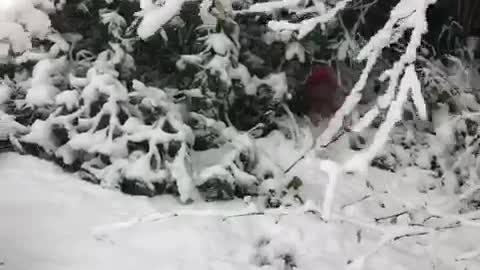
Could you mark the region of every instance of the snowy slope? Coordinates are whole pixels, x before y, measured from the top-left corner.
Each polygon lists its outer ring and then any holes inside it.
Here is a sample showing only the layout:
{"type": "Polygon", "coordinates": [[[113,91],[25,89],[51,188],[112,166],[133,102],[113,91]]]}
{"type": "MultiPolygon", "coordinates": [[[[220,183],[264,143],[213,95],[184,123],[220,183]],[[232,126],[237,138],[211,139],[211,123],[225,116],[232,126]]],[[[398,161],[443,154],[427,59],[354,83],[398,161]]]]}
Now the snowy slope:
{"type": "MultiPolygon", "coordinates": [[[[349,225],[327,224],[314,215],[297,214],[293,211],[288,215],[231,217],[223,222],[222,217],[246,210],[243,202],[238,202],[207,204],[199,203],[191,207],[198,209],[218,209],[207,213],[201,210],[186,212],[177,217],[158,214],[175,208],[181,213],[178,202],[169,197],[150,199],[126,196],[114,191],[106,190],[79,180],[48,163],[32,157],[13,154],[5,154],[0,157],[0,170],[2,174],[0,181],[0,259],[3,264],[0,269],[28,270],[87,269],[289,269],[285,262],[297,265],[301,269],[344,269],[347,261],[372,243],[356,244],[355,228],[349,225]],[[140,222],[136,217],[147,217],[140,222]]],[[[377,266],[368,269],[383,269],[390,265],[399,265],[397,269],[410,269],[414,266],[424,266],[416,269],[427,269],[428,261],[418,255],[408,254],[406,250],[386,250],[385,257],[379,256],[371,261],[377,266]]]]}
{"type": "MultiPolygon", "coordinates": [[[[432,257],[432,250],[414,238],[407,238],[382,245],[382,233],[353,222],[324,222],[317,213],[304,213],[307,208],[273,210],[254,215],[240,215],[257,211],[255,207],[242,201],[207,203],[197,202],[191,205],[181,206],[177,199],[167,196],[150,199],[142,197],[131,197],[87,183],[61,171],[58,167],[33,157],[14,154],[1,154],[0,162],[0,270],[9,269],[16,270],[155,269],[215,270],[278,269],[334,270],[357,269],[358,259],[349,264],[353,260],[375,251],[365,262],[364,268],[369,270],[448,269],[464,269],[437,262],[434,269],[432,258],[442,254],[454,253],[466,247],[447,247],[434,251],[440,253],[432,257]]],[[[316,204],[320,205],[327,176],[308,158],[296,168],[305,180],[304,198],[311,201],[307,206],[315,208],[316,204]]],[[[354,189],[359,184],[347,179],[339,184],[334,207],[360,198],[362,190],[354,189]]],[[[397,206],[393,202],[382,208],[372,202],[365,201],[366,207],[351,208],[351,217],[368,217],[367,209],[376,215],[391,214],[397,206]]],[[[266,152],[281,158],[296,156],[289,150],[293,145],[284,144],[282,148],[275,147],[278,134],[258,143],[266,152]]],[[[389,182],[397,180],[376,170],[376,182],[389,182]]],[[[437,243],[450,240],[438,238],[437,243]]],[[[467,247],[471,249],[474,242],[470,241],[467,247]]]]}

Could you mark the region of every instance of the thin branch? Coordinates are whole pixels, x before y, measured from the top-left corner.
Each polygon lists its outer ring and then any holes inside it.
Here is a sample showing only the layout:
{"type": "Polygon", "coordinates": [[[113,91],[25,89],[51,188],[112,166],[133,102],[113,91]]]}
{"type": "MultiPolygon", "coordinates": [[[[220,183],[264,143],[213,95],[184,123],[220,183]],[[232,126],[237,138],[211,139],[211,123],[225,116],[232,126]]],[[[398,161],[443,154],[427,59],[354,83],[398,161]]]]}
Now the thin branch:
{"type": "Polygon", "coordinates": [[[353,205],[364,201],[372,197],[370,196],[372,195],[366,195],[361,198],[350,203],[345,204],[339,209],[345,209],[345,208],[353,205]]]}
{"type": "Polygon", "coordinates": [[[383,217],[376,218],[374,219],[377,223],[383,220],[389,220],[387,219],[397,218],[401,216],[409,213],[409,211],[405,211],[395,214],[383,217]]]}
{"type": "MultiPolygon", "coordinates": [[[[312,146],[303,154],[296,160],[285,170],[284,169],[284,174],[288,173],[289,172],[302,160],[311,152],[316,149],[316,140],[314,140],[312,146]]],[[[340,139],[345,134],[347,130],[345,129],[340,132],[329,142],[321,147],[322,149],[326,148],[340,139]]]]}
{"type": "Polygon", "coordinates": [[[222,218],[222,221],[225,221],[229,219],[234,218],[250,216],[264,216],[265,214],[265,212],[254,212],[250,213],[240,214],[228,216],[222,218]]]}
{"type": "Polygon", "coordinates": [[[394,237],[394,238],[391,239],[394,241],[395,241],[405,238],[413,237],[417,236],[421,236],[429,234],[431,232],[419,232],[417,233],[408,233],[394,237]]]}

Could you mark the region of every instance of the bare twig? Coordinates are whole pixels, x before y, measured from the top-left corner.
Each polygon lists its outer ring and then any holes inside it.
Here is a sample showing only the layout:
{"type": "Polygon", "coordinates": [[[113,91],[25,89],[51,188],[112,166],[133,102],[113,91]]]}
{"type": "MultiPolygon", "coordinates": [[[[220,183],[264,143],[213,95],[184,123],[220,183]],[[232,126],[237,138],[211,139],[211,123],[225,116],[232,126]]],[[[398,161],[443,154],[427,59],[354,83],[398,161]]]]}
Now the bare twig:
{"type": "Polygon", "coordinates": [[[251,212],[253,213],[248,213],[235,215],[227,216],[223,218],[222,217],[222,221],[226,221],[228,219],[240,217],[253,216],[263,216],[266,214],[263,212],[251,212]]]}
{"type": "MultiPolygon", "coordinates": [[[[312,151],[316,149],[316,141],[315,139],[311,147],[303,154],[296,160],[285,170],[284,169],[284,174],[288,173],[289,172],[302,160],[312,151]]],[[[321,148],[326,148],[332,144],[333,143],[337,141],[346,133],[346,129],[345,129],[340,132],[339,132],[337,136],[332,139],[328,144],[322,146],[321,148]]]]}
{"type": "Polygon", "coordinates": [[[366,195],[361,198],[352,202],[342,205],[340,209],[345,209],[345,208],[361,202],[370,198],[372,196],[370,195],[366,195]]]}
{"type": "Polygon", "coordinates": [[[408,211],[405,211],[395,214],[383,217],[375,218],[375,222],[377,222],[377,223],[383,220],[391,219],[394,218],[398,218],[398,217],[409,213],[408,211]]]}
{"type": "Polygon", "coordinates": [[[397,236],[391,239],[394,241],[401,240],[399,239],[413,237],[417,236],[421,236],[429,234],[431,232],[420,232],[416,233],[408,233],[401,235],[397,236]]]}

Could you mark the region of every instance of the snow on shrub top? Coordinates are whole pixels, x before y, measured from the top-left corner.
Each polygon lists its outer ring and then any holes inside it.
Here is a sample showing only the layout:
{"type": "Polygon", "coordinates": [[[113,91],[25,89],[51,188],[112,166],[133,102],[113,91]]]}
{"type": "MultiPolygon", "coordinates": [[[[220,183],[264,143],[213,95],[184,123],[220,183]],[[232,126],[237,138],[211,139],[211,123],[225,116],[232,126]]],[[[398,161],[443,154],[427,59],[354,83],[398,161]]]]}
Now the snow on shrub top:
{"type": "Polygon", "coordinates": [[[49,0],[2,0],[0,7],[0,39],[8,39],[11,45],[11,49],[16,53],[20,53],[32,48],[31,38],[38,38],[42,39],[46,37],[50,30],[51,23],[47,13],[48,13],[54,10],[54,6],[53,1],[49,0]]]}
{"type": "Polygon", "coordinates": [[[31,131],[20,139],[22,143],[40,146],[47,154],[59,160],[66,166],[79,166],[106,187],[119,187],[128,181],[143,185],[150,191],[145,196],[157,192],[155,184],[175,184],[182,201],[189,201],[194,186],[190,169],[189,150],[194,141],[191,129],[183,123],[181,115],[173,101],[163,90],[145,85],[139,81],[133,81],[133,90],[130,94],[126,86],[118,78],[119,74],[115,69],[116,65],[128,64],[130,58],[121,47],[112,44],[111,49],[103,52],[92,62],[85,76],[79,78],[69,73],[67,57],[40,60],[34,67],[26,97],[26,104],[35,108],[47,105],[58,106],[44,119],[38,119],[33,123],[31,131]],[[65,89],[72,85],[75,90],[65,89]]]}
{"type": "Polygon", "coordinates": [[[74,90],[68,90],[62,92],[55,97],[55,105],[60,106],[65,106],[67,110],[71,111],[79,106],[80,95],[79,95],[78,91],[74,90]]]}
{"type": "Polygon", "coordinates": [[[10,86],[6,84],[2,83],[0,83],[0,105],[4,104],[9,101],[12,93],[12,90],[10,86]]]}
{"type": "Polygon", "coordinates": [[[31,86],[27,91],[26,100],[25,98],[27,104],[33,106],[42,106],[54,104],[55,100],[55,96],[61,91],[55,85],[62,78],[61,74],[66,70],[67,66],[67,61],[66,57],[62,57],[58,59],[45,59],[38,62],[35,66],[32,73],[31,86]]]}
{"type": "Polygon", "coordinates": [[[142,0],[140,2],[142,10],[139,14],[143,17],[143,19],[138,28],[137,33],[141,39],[146,39],[152,36],[170,20],[181,11],[184,0],[165,0],[163,6],[158,6],[153,4],[151,0],[142,0]]]}

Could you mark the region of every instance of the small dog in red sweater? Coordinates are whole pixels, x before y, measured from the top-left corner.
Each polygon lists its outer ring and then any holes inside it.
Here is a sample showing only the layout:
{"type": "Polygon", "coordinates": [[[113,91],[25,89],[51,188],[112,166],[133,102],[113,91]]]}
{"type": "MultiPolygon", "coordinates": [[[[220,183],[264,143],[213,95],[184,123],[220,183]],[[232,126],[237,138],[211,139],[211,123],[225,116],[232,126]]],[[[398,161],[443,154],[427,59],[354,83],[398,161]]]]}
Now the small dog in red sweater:
{"type": "Polygon", "coordinates": [[[311,74],[307,79],[305,85],[305,93],[304,91],[305,105],[307,110],[307,114],[315,125],[322,119],[330,117],[341,107],[345,99],[345,92],[338,82],[333,69],[329,67],[320,67],[313,69],[311,74]]]}

